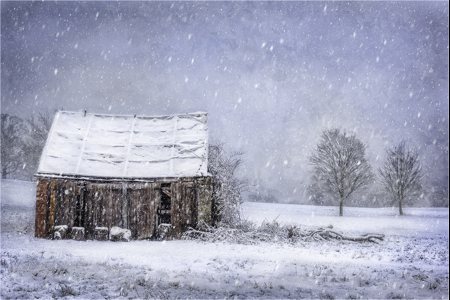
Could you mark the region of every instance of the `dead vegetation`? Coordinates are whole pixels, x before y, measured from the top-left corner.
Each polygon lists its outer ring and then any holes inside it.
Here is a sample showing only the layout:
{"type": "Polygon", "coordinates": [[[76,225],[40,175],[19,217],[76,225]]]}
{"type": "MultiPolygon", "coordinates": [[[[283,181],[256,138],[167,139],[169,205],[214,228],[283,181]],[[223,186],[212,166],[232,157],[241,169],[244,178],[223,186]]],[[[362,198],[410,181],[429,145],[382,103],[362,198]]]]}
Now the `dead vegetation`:
{"type": "Polygon", "coordinates": [[[206,224],[201,224],[197,229],[191,228],[182,235],[182,239],[189,240],[197,240],[207,242],[227,242],[241,244],[256,244],[262,242],[284,242],[293,243],[300,242],[323,241],[337,240],[363,243],[365,242],[378,243],[384,240],[384,235],[376,233],[369,233],[361,235],[347,235],[334,230],[332,225],[326,227],[281,225],[275,220],[271,222],[265,221],[258,227],[254,223],[247,221],[242,221],[235,226],[231,226],[224,224],[219,224],[213,227],[206,224]]]}

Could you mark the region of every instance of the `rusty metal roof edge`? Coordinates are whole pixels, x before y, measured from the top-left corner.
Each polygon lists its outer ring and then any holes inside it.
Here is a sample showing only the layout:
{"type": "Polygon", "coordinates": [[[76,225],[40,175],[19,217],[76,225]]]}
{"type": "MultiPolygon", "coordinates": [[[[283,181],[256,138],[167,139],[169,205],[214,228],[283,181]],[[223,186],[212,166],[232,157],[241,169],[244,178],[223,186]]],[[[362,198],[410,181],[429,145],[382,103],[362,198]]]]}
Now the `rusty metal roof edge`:
{"type": "Polygon", "coordinates": [[[210,174],[199,176],[175,177],[144,177],[140,178],[120,177],[122,178],[116,177],[110,177],[90,176],[76,175],[68,174],[62,175],[64,174],[46,173],[38,173],[33,176],[39,178],[67,179],[90,181],[128,182],[155,182],[168,181],[172,182],[181,181],[187,181],[204,178],[209,178],[213,176],[210,174]]]}

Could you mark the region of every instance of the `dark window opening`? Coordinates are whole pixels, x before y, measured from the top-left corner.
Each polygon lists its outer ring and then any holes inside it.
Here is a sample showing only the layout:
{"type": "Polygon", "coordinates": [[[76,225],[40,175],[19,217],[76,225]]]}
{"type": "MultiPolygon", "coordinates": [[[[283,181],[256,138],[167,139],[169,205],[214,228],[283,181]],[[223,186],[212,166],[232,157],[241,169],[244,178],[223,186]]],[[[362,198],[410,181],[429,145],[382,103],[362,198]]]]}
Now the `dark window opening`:
{"type": "Polygon", "coordinates": [[[159,224],[165,223],[167,224],[171,224],[171,205],[170,188],[170,184],[161,184],[162,191],[161,196],[161,203],[160,207],[158,211],[159,219],[159,224]]]}
{"type": "Polygon", "coordinates": [[[73,226],[76,227],[80,227],[81,211],[80,195],[77,195],[76,198],[76,205],[75,218],[73,226]]]}
{"type": "Polygon", "coordinates": [[[82,198],[83,198],[82,195],[78,194],[76,197],[76,206],[75,217],[73,226],[76,227],[84,227],[84,216],[85,204],[82,198]]]}

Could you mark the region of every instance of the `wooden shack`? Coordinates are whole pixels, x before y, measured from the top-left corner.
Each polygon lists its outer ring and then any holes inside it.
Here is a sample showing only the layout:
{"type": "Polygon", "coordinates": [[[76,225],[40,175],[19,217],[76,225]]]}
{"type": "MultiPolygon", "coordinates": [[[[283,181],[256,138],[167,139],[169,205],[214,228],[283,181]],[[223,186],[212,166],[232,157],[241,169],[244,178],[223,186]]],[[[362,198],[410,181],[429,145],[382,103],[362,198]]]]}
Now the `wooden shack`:
{"type": "Polygon", "coordinates": [[[164,116],[119,116],[60,111],[56,113],[41,159],[36,177],[37,181],[35,236],[42,238],[105,239],[111,238],[111,228],[127,230],[131,233],[131,239],[149,239],[157,237],[162,227],[174,237],[179,237],[189,227],[196,227],[201,221],[211,225],[214,218],[211,177],[207,173],[208,134],[206,113],[198,113],[164,116]]]}

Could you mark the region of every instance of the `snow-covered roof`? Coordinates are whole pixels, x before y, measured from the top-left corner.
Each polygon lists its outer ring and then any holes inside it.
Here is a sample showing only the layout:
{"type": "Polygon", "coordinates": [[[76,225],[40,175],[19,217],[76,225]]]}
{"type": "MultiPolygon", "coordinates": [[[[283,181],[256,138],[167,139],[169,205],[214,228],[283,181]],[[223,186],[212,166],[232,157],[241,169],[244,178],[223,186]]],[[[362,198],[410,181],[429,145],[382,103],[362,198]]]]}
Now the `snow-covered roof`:
{"type": "Polygon", "coordinates": [[[94,177],[123,178],[197,177],[207,175],[207,160],[208,140],[207,113],[198,113],[164,116],[120,116],[61,111],[56,113],[41,159],[38,170],[38,175],[50,174],[55,175],[68,175],[94,177]]]}

